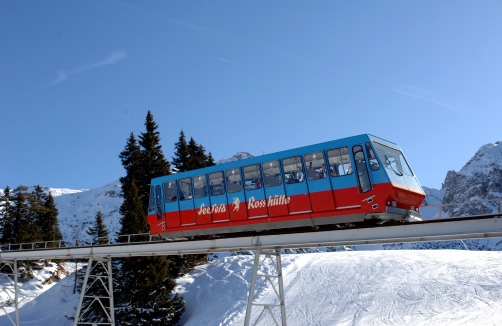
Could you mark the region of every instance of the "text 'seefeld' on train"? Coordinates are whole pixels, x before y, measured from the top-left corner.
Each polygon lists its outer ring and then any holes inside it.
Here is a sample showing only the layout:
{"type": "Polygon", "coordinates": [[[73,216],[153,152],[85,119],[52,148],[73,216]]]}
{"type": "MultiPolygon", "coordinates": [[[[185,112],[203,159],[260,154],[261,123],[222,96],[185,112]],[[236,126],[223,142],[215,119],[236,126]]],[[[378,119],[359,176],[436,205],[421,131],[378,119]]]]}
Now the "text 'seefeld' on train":
{"type": "Polygon", "coordinates": [[[371,221],[418,221],[422,217],[418,209],[426,196],[398,145],[371,135],[361,135],[298,148],[185,172],[154,178],[151,182],[148,219],[151,234],[157,234],[164,238],[187,237],[218,234],[222,235],[250,232],[275,232],[311,227],[315,228],[371,221]]]}

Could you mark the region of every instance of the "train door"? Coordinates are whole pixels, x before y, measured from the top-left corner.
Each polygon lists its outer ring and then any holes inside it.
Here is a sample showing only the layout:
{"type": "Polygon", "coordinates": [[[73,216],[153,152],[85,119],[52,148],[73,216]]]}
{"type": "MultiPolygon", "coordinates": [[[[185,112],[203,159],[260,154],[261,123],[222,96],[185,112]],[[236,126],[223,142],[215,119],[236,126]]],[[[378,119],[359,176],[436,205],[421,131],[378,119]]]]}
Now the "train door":
{"type": "Polygon", "coordinates": [[[245,195],[247,203],[248,218],[268,217],[268,213],[266,203],[265,193],[263,187],[262,175],[259,164],[244,167],[244,183],[245,195]]]}
{"type": "Polygon", "coordinates": [[[228,211],[229,215],[231,221],[245,220],[247,217],[246,201],[244,191],[241,172],[241,168],[234,168],[226,171],[225,174],[226,179],[228,211]]]}
{"type": "Polygon", "coordinates": [[[165,215],[163,213],[164,211],[162,198],[161,187],[160,185],[150,186],[149,207],[149,212],[148,221],[150,225],[150,233],[154,234],[158,233],[162,233],[166,231],[165,215]]]}
{"type": "Polygon", "coordinates": [[[302,160],[300,156],[296,156],[288,158],[282,160],[283,167],[286,198],[289,214],[307,213],[311,212],[311,206],[309,196],[302,160]]]}
{"type": "Polygon", "coordinates": [[[361,198],[356,177],[353,171],[351,160],[348,147],[341,147],[333,149],[327,151],[328,162],[329,164],[330,178],[336,209],[348,209],[361,207],[361,198]]]}
{"type": "Polygon", "coordinates": [[[360,144],[352,147],[352,151],[355,164],[357,178],[361,192],[361,195],[371,190],[372,189],[372,185],[370,180],[368,171],[366,161],[363,150],[363,148],[360,144]]]}
{"type": "Polygon", "coordinates": [[[208,175],[210,187],[209,186],[211,209],[211,213],[213,222],[229,221],[229,216],[227,210],[227,200],[223,172],[216,172],[208,175]]]}
{"type": "Polygon", "coordinates": [[[193,177],[193,182],[194,212],[196,224],[200,225],[205,224],[210,224],[212,221],[211,210],[211,206],[208,194],[207,179],[206,174],[203,174],[193,177]]]}
{"type": "Polygon", "coordinates": [[[325,161],[323,152],[317,152],[305,155],[304,159],[306,167],[307,177],[307,181],[310,197],[313,212],[317,212],[330,211],[335,209],[335,205],[329,175],[328,169],[325,161]]]}
{"type": "Polygon", "coordinates": [[[186,178],[178,180],[178,186],[179,208],[181,225],[190,225],[195,224],[194,206],[192,186],[192,182],[191,178],[186,178]]]}
{"type": "Polygon", "coordinates": [[[168,230],[170,226],[171,227],[179,227],[180,225],[179,207],[178,202],[176,181],[172,180],[164,183],[163,185],[164,195],[164,213],[166,217],[166,226],[168,230]]]}
{"type": "Polygon", "coordinates": [[[273,160],[262,164],[263,177],[264,181],[265,189],[265,195],[267,203],[268,214],[270,217],[283,216],[288,216],[288,211],[285,192],[284,187],[282,180],[282,175],[280,167],[278,160],[273,160]]]}

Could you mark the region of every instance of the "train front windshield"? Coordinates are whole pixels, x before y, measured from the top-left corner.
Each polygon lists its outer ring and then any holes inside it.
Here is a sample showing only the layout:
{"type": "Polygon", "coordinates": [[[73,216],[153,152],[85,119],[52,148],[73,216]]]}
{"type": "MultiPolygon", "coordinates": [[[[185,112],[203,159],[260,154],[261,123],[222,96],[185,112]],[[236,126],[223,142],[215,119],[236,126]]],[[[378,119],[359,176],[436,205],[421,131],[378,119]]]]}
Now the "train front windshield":
{"type": "Polygon", "coordinates": [[[389,177],[392,183],[399,184],[404,186],[411,190],[423,193],[423,191],[419,183],[408,164],[403,154],[400,150],[386,146],[377,142],[373,142],[373,145],[382,163],[386,169],[389,177]]]}
{"type": "Polygon", "coordinates": [[[386,168],[392,170],[398,174],[401,175],[407,174],[405,175],[413,176],[413,174],[402,153],[402,152],[396,149],[389,147],[383,145],[375,142],[372,142],[382,162],[386,168]]]}

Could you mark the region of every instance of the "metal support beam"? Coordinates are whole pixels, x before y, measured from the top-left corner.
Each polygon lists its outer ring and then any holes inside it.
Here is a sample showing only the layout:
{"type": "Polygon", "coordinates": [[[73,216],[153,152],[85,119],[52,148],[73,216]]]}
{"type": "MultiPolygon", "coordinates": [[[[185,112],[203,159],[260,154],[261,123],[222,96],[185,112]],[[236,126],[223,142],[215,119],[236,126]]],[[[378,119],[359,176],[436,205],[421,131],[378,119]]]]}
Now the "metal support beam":
{"type": "Polygon", "coordinates": [[[115,326],[114,312],[113,289],[111,257],[93,259],[92,256],[89,260],[86,273],[82,287],[81,294],[74,321],[74,326],[81,325],[90,325],[94,326],[101,325],[115,326]]]}
{"type": "Polygon", "coordinates": [[[0,261],[0,293],[4,293],[7,298],[5,302],[0,301],[0,308],[3,310],[10,321],[14,326],[19,326],[19,318],[18,295],[18,278],[17,261],[16,260],[12,261],[0,261]],[[10,316],[6,309],[8,307],[12,307],[12,303],[14,304],[15,314],[15,322],[10,316]],[[15,296],[12,299],[12,293],[15,296]]]}
{"type": "Polygon", "coordinates": [[[252,307],[257,306],[264,307],[255,322],[255,325],[266,310],[268,312],[277,326],[287,326],[286,320],[285,299],[283,283],[283,278],[280,248],[273,250],[256,249],[251,283],[249,291],[245,322],[245,326],[249,326],[251,317],[252,307]],[[259,302],[255,301],[256,294],[267,282],[272,288],[276,296],[275,302],[259,302]],[[274,267],[276,274],[269,274],[273,271],[265,272],[264,274],[260,274],[260,268],[268,259],[274,267]],[[272,309],[274,307],[280,307],[281,322],[280,324],[272,309]],[[258,276],[263,279],[258,290],[256,290],[256,284],[258,276]],[[260,261],[262,255],[265,255],[264,259],[260,261]],[[277,283],[272,280],[277,280],[277,283]]]}

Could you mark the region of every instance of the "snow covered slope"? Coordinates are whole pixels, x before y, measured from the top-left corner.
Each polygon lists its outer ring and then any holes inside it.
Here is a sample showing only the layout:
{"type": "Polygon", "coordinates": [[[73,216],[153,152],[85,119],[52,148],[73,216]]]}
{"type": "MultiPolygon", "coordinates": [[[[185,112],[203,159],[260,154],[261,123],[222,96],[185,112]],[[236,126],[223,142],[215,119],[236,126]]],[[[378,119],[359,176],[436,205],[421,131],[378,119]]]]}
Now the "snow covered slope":
{"type": "Polygon", "coordinates": [[[87,228],[95,222],[96,215],[99,210],[102,212],[104,222],[109,232],[110,236],[114,236],[120,229],[120,217],[119,209],[123,200],[121,196],[121,185],[119,181],[114,181],[102,187],[89,190],[63,194],[54,198],[59,214],[58,218],[62,234],[65,240],[69,242],[74,239],[80,239],[89,237],[86,232],[87,228]]]}
{"type": "MultiPolygon", "coordinates": [[[[502,256],[501,252],[475,252],[446,250],[442,251],[376,251],[325,253],[297,255],[283,255],[284,282],[287,318],[288,325],[498,325],[502,319],[502,274],[499,263],[502,256]]],[[[224,258],[199,267],[192,273],[178,281],[178,291],[182,293],[187,301],[187,310],[181,322],[185,325],[243,325],[245,316],[247,293],[251,277],[253,256],[237,256],[224,258]]],[[[260,300],[270,302],[276,297],[269,285],[259,292],[260,300]]],[[[262,317],[256,325],[274,325],[271,319],[262,317]]],[[[253,320],[259,316],[260,308],[253,308],[253,320]]]]}
{"type": "MultiPolygon", "coordinates": [[[[51,267],[46,267],[42,270],[33,270],[34,277],[28,280],[19,283],[20,325],[27,325],[40,326],[44,325],[57,326],[68,326],[74,324],[68,317],[75,315],[75,308],[78,304],[79,300],[79,293],[73,294],[75,263],[63,263],[64,270],[58,274],[61,279],[59,282],[50,282],[49,280],[53,275],[57,274],[57,265],[53,262],[51,267]]],[[[0,326],[12,326],[2,309],[0,312],[0,326]]],[[[9,312],[12,319],[16,319],[12,307],[6,307],[7,311],[9,312]]],[[[4,304],[7,297],[5,292],[0,293],[0,301],[4,304]]],[[[5,286],[6,279],[0,280],[0,286],[5,286]]],[[[79,263],[78,268],[82,268],[82,264],[79,263]]]]}
{"type": "Polygon", "coordinates": [[[491,173],[494,168],[502,169],[502,144],[501,140],[496,142],[487,144],[481,147],[475,154],[470,161],[466,163],[464,167],[458,172],[466,176],[470,176],[487,175],[491,173]]]}
{"type": "MultiPolygon", "coordinates": [[[[499,325],[502,318],[502,272],[500,268],[502,252],[479,252],[455,250],[437,250],[433,251],[361,251],[282,255],[287,321],[289,326],[320,325],[462,325],[499,325]]],[[[242,255],[225,257],[197,267],[194,271],[177,280],[177,292],[182,293],[186,301],[186,311],[179,325],[244,325],[247,297],[252,272],[253,256],[242,255]]],[[[73,315],[79,297],[72,294],[74,278],[73,273],[36,298],[32,293],[41,291],[28,284],[22,284],[23,305],[20,310],[21,325],[42,325],[69,326],[73,324],[65,316],[73,315]],[[32,300],[25,299],[31,296],[32,300]]],[[[275,295],[271,287],[267,284],[258,291],[260,300],[272,301],[275,295]]],[[[271,319],[264,314],[256,325],[263,326],[274,325],[271,319]]],[[[10,325],[8,319],[0,311],[0,326],[10,325]]],[[[260,313],[259,308],[253,308],[253,322],[260,313]]],[[[268,269],[272,265],[264,263],[264,268],[268,269]]]]}

